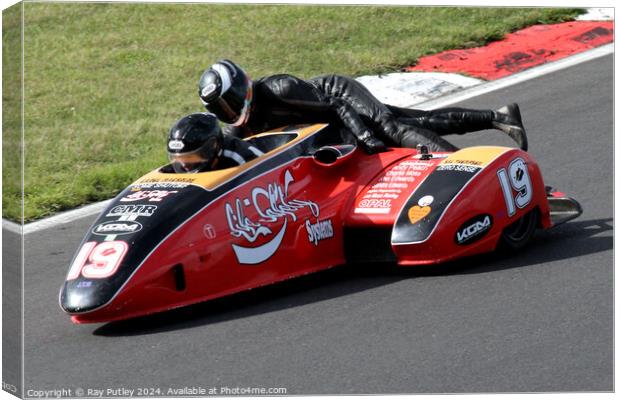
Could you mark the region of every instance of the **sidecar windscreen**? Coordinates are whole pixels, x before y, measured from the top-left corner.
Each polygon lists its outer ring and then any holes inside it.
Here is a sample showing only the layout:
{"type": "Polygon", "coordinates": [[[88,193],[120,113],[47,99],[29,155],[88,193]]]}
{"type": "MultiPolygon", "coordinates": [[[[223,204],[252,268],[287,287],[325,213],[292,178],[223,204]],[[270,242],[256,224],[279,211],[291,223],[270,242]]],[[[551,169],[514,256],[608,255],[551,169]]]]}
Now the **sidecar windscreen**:
{"type": "Polygon", "coordinates": [[[271,151],[297,138],[298,134],[296,133],[274,133],[250,138],[246,140],[264,153],[271,151]]]}

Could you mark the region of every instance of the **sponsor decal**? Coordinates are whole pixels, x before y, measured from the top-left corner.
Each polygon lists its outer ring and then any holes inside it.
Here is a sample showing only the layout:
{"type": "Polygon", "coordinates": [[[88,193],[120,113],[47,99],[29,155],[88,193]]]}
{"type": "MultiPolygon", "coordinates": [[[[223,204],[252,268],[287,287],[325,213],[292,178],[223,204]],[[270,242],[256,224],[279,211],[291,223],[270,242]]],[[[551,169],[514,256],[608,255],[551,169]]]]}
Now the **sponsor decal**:
{"type": "MultiPolygon", "coordinates": [[[[355,213],[376,214],[388,214],[392,205],[392,200],[391,195],[387,193],[380,193],[379,196],[389,198],[368,198],[360,200],[355,209],[355,213]]],[[[370,194],[369,197],[374,194],[370,194]]]]}
{"type": "Polygon", "coordinates": [[[248,246],[232,245],[239,264],[258,264],[270,258],[278,249],[285,234],[289,222],[295,222],[299,211],[307,208],[315,218],[319,216],[319,206],[312,201],[295,199],[289,199],[288,192],[290,184],[295,181],[291,172],[286,170],[283,184],[273,182],[265,187],[256,187],[252,189],[249,198],[237,199],[231,203],[226,203],[225,207],[226,217],[231,235],[237,238],[244,238],[249,244],[248,246]],[[258,217],[253,220],[246,216],[246,209],[254,210],[258,217]],[[274,235],[272,230],[274,223],[284,221],[278,232],[274,235]],[[268,241],[260,245],[252,245],[261,237],[271,237],[268,241]]]}
{"type": "Polygon", "coordinates": [[[491,215],[487,214],[481,214],[465,222],[457,231],[455,237],[455,241],[457,245],[465,245],[470,244],[480,239],[485,236],[487,232],[491,229],[493,220],[491,215]]]}
{"type": "Polygon", "coordinates": [[[177,177],[165,176],[164,178],[160,177],[143,178],[136,184],[141,185],[147,183],[185,183],[189,184],[192,183],[197,179],[194,177],[177,177]]]}
{"type": "Polygon", "coordinates": [[[430,213],[432,209],[430,206],[434,200],[434,197],[431,195],[427,195],[422,197],[418,200],[418,204],[412,207],[408,211],[408,217],[411,224],[415,224],[425,217],[430,213]]]}
{"type": "Polygon", "coordinates": [[[466,160],[454,159],[450,159],[443,162],[446,164],[460,164],[478,166],[482,166],[483,162],[476,160],[466,160]]]}
{"type": "Polygon", "coordinates": [[[170,140],[168,144],[169,149],[174,150],[180,150],[184,148],[184,144],[182,141],[178,140],[170,140]]]}
{"type": "Polygon", "coordinates": [[[218,86],[214,83],[210,83],[203,88],[201,92],[202,97],[206,97],[213,92],[214,92],[217,87],[218,86]]]}
{"type": "Polygon", "coordinates": [[[157,206],[153,205],[119,205],[112,208],[108,214],[105,215],[108,217],[137,217],[141,216],[148,217],[152,216],[157,208],[157,206]]]}
{"type": "Polygon", "coordinates": [[[395,165],[385,172],[383,176],[366,191],[354,209],[354,213],[369,214],[389,214],[395,205],[401,197],[403,193],[409,193],[409,189],[433,164],[412,159],[408,159],[395,165]]]}
{"type": "Polygon", "coordinates": [[[431,205],[434,200],[434,197],[431,195],[426,195],[419,199],[418,204],[418,205],[422,207],[431,205]]]}
{"type": "Polygon", "coordinates": [[[318,221],[315,224],[311,223],[310,220],[306,220],[306,229],[308,234],[308,238],[309,242],[317,246],[319,241],[331,238],[334,236],[334,232],[331,219],[326,220],[318,221]]]}
{"type": "Polygon", "coordinates": [[[427,206],[423,206],[415,205],[408,210],[408,217],[411,224],[414,224],[418,222],[429,214],[431,210],[431,207],[427,206]]]}
{"type": "Polygon", "coordinates": [[[145,182],[136,184],[139,190],[142,189],[179,189],[184,188],[190,185],[189,183],[181,182],[145,182]]]}
{"type": "Polygon", "coordinates": [[[160,202],[165,197],[178,192],[179,191],[155,190],[142,190],[138,187],[138,191],[134,191],[134,193],[120,199],[121,202],[129,202],[134,201],[147,200],[153,202],[160,202]]]}
{"type": "Polygon", "coordinates": [[[474,173],[480,169],[480,167],[476,166],[457,164],[442,164],[442,165],[437,166],[436,171],[456,171],[463,172],[474,173]]]}
{"type": "Polygon", "coordinates": [[[216,232],[214,227],[210,224],[206,224],[203,228],[203,233],[207,239],[215,239],[216,237],[216,232]]]}
{"type": "Polygon", "coordinates": [[[119,235],[132,234],[137,232],[141,230],[142,226],[139,222],[131,221],[109,221],[100,224],[93,228],[93,234],[100,235],[119,235]]]}

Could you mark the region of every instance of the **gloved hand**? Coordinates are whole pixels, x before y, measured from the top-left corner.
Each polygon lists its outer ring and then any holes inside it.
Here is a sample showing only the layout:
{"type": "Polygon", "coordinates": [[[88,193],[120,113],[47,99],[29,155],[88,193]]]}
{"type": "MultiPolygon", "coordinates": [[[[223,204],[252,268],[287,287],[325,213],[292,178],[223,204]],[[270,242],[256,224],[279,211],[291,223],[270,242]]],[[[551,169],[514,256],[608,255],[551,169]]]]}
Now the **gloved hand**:
{"type": "Polygon", "coordinates": [[[380,140],[373,136],[369,130],[365,130],[361,135],[357,136],[357,139],[366,153],[369,154],[375,154],[381,152],[386,151],[386,147],[384,143],[380,140]]]}
{"type": "Polygon", "coordinates": [[[368,154],[373,154],[387,150],[386,149],[385,144],[374,136],[370,130],[365,126],[362,120],[353,107],[348,103],[342,99],[334,97],[329,97],[327,100],[330,106],[337,114],[343,123],[344,126],[349,129],[368,154]]]}

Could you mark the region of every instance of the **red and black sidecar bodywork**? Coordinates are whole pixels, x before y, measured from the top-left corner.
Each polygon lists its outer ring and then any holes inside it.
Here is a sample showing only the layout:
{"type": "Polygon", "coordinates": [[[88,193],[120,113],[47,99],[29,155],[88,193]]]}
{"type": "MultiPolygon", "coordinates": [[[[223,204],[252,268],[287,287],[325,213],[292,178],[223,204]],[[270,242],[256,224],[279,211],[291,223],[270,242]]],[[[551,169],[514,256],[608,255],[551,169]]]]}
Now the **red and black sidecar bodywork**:
{"type": "Polygon", "coordinates": [[[164,166],[140,178],[120,193],[99,216],[78,248],[60,293],[60,306],[77,323],[102,322],[129,318],[191,304],[288,279],[348,262],[392,261],[403,266],[433,264],[494,250],[500,243],[517,248],[525,244],[535,228],[547,228],[578,216],[582,210],[575,201],[546,187],[537,164],[528,153],[513,148],[488,146],[466,148],[453,153],[428,153],[406,148],[394,148],[380,154],[368,155],[351,144],[344,144],[335,128],[325,124],[288,127],[247,139],[264,151],[264,155],[236,168],[191,174],[179,174],[164,166]]]}

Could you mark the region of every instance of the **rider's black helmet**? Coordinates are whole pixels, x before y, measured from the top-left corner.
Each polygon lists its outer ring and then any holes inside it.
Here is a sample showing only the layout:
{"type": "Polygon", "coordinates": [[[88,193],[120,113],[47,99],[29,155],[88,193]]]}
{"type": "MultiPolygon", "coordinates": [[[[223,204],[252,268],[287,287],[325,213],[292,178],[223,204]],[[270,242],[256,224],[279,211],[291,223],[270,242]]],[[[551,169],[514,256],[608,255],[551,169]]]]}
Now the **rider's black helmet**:
{"type": "Polygon", "coordinates": [[[208,110],[213,113],[222,121],[226,123],[238,126],[244,124],[247,120],[250,109],[252,97],[252,82],[245,72],[237,65],[231,61],[227,60],[221,60],[213,65],[202,74],[199,83],[199,95],[203,103],[208,110]]]}
{"type": "Polygon", "coordinates": [[[167,149],[169,158],[175,171],[178,172],[198,172],[213,169],[222,150],[223,135],[215,115],[207,113],[195,113],[184,117],[177,121],[172,127],[169,132],[167,149]]]}

